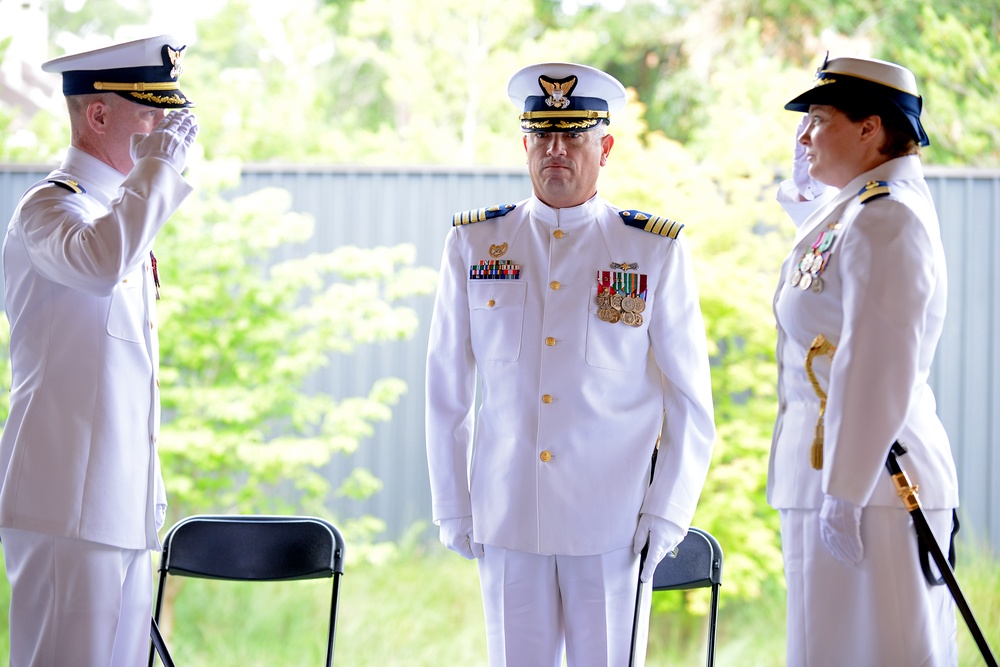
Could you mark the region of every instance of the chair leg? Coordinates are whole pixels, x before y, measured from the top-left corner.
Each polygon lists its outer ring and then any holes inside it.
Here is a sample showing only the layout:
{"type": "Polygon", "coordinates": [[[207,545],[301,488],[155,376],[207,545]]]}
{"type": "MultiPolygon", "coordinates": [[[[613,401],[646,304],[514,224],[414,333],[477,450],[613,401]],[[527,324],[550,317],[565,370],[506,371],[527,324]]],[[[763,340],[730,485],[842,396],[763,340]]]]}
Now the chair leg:
{"type": "Polygon", "coordinates": [[[327,663],[327,667],[332,667],[334,656],[334,648],[339,597],[340,587],[340,575],[336,573],[333,576],[333,585],[328,638],[327,663]]]}
{"type": "MultiPolygon", "coordinates": [[[[150,634],[153,647],[159,656],[164,667],[175,667],[171,657],[157,626],[155,619],[151,619],[150,634]]],[[[150,661],[150,665],[155,660],[151,650],[150,661]]]]}
{"type": "Polygon", "coordinates": [[[716,640],[719,597],[719,585],[712,585],[712,594],[709,631],[707,657],[707,667],[713,667],[715,662],[716,640]]]}
{"type": "Polygon", "coordinates": [[[169,654],[163,641],[162,636],[159,631],[157,623],[160,617],[164,594],[164,589],[166,574],[162,570],[159,577],[153,613],[151,621],[151,626],[150,635],[151,639],[147,667],[154,667],[154,663],[158,651],[162,662],[166,667],[172,667],[172,662],[168,664],[169,654]],[[162,657],[167,654],[167,661],[162,657]]]}

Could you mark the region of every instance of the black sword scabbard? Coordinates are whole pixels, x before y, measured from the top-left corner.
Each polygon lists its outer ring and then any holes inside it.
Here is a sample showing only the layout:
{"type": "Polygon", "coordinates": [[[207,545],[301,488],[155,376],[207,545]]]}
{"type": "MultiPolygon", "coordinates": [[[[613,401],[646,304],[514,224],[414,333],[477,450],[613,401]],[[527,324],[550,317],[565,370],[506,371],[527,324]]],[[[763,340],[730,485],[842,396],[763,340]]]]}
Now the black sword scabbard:
{"type": "Polygon", "coordinates": [[[922,511],[916,487],[912,485],[906,473],[901,468],[897,459],[907,451],[897,440],[890,449],[886,462],[886,466],[893,480],[897,492],[911,516],[918,538],[930,552],[970,631],[988,667],[998,667],[998,663],[991,650],[956,579],[951,565],[940,548],[922,511]]]}

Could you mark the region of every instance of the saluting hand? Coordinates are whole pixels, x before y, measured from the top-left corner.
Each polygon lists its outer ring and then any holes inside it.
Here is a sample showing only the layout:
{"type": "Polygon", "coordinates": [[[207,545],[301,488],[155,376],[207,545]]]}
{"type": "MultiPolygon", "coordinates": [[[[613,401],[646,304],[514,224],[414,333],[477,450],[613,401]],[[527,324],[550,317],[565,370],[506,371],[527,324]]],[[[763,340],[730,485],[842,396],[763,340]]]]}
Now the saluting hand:
{"type": "Polygon", "coordinates": [[[134,163],[145,157],[157,157],[167,161],[180,173],[184,170],[188,150],[193,145],[199,129],[195,115],[186,109],[169,113],[149,135],[140,133],[131,136],[131,155],[134,163]]]}

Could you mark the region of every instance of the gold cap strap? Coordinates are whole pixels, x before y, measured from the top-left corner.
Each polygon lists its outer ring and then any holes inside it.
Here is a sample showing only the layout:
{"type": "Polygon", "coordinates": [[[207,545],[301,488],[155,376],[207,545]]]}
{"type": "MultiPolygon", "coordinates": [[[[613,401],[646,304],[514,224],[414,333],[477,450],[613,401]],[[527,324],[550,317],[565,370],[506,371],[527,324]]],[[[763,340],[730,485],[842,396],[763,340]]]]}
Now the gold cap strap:
{"type": "Polygon", "coordinates": [[[125,83],[95,81],[93,85],[95,90],[120,91],[139,91],[137,92],[152,91],[179,90],[179,84],[177,81],[169,82],[147,82],[125,83]]]}

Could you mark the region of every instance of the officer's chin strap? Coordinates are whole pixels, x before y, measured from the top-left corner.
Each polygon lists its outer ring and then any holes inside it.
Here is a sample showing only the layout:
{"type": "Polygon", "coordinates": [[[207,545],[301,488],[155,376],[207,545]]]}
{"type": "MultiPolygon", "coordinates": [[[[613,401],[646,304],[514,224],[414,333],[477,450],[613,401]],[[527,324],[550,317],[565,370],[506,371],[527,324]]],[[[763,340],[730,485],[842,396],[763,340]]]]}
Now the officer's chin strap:
{"type": "Polygon", "coordinates": [[[905,449],[897,440],[891,447],[886,460],[886,466],[896,487],[897,492],[911,516],[917,534],[922,567],[925,576],[931,585],[939,585],[939,581],[931,574],[929,565],[926,560],[929,551],[941,573],[943,582],[947,585],[988,667],[1000,667],[989,646],[958,584],[952,568],[954,564],[954,536],[958,529],[957,514],[953,513],[952,541],[949,559],[945,558],[922,511],[917,493],[917,487],[912,485],[905,471],[901,469],[897,457],[907,454],[905,449]]]}

